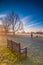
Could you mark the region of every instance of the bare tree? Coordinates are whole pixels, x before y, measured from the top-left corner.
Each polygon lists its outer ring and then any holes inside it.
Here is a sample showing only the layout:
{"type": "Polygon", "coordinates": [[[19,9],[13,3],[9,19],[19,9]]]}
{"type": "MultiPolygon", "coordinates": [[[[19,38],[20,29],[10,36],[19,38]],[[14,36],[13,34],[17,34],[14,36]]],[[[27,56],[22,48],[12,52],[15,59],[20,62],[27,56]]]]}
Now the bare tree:
{"type": "Polygon", "coordinates": [[[3,21],[3,25],[6,31],[7,34],[10,24],[11,25],[12,25],[13,34],[15,34],[15,32],[17,32],[19,30],[23,30],[23,24],[21,20],[20,22],[20,19],[18,15],[16,13],[12,12],[8,14],[7,15],[6,17],[3,21]]]}
{"type": "Polygon", "coordinates": [[[3,19],[2,20],[3,26],[5,30],[5,34],[9,33],[8,32],[9,25],[11,24],[8,20],[7,16],[3,19]]]}

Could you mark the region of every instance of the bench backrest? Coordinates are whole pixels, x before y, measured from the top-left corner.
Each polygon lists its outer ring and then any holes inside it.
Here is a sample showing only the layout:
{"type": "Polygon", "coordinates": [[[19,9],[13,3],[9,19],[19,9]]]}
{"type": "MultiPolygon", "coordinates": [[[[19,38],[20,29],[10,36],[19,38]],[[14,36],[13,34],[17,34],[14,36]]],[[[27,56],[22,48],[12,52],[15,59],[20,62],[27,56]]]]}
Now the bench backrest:
{"type": "Polygon", "coordinates": [[[20,44],[20,43],[15,42],[11,40],[7,40],[7,46],[9,47],[14,51],[16,51],[22,54],[25,54],[25,59],[27,56],[27,48],[21,49],[20,44]]]}
{"type": "Polygon", "coordinates": [[[12,41],[13,40],[7,40],[7,46],[11,48],[13,48],[12,41]]]}
{"type": "Polygon", "coordinates": [[[7,40],[7,46],[18,52],[20,52],[20,43],[17,43],[11,40],[7,40]]]}
{"type": "Polygon", "coordinates": [[[18,52],[20,52],[20,43],[15,43],[17,42],[12,41],[13,49],[14,50],[18,52]]]}

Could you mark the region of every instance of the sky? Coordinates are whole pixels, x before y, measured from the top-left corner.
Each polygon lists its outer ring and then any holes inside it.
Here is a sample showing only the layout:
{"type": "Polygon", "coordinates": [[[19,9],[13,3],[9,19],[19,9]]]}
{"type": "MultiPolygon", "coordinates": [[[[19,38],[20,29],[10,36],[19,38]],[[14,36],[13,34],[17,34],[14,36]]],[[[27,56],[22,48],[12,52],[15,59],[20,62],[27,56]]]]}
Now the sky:
{"type": "MultiPolygon", "coordinates": [[[[24,27],[24,29],[26,32],[30,32],[34,31],[32,32],[41,31],[43,32],[43,0],[0,0],[0,18],[6,16],[7,13],[12,12],[12,11],[17,13],[18,14],[20,18],[23,23],[24,27]]],[[[1,19],[0,22],[1,24],[1,19]]]]}

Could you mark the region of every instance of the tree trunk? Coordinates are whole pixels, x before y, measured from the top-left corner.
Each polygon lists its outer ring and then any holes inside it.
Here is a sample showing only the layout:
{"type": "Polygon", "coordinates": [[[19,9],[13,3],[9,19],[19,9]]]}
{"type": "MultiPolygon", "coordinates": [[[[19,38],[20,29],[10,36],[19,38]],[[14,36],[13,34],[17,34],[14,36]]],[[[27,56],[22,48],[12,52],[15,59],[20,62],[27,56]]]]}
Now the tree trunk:
{"type": "Polygon", "coordinates": [[[15,35],[14,26],[13,24],[13,35],[15,35]]]}

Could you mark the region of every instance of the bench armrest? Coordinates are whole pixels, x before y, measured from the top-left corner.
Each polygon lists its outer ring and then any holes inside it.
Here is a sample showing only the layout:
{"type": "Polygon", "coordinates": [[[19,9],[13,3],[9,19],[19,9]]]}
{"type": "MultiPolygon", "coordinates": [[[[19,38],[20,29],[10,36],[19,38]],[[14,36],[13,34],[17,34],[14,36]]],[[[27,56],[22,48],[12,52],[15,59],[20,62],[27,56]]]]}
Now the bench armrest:
{"type": "Polygon", "coordinates": [[[23,48],[25,49],[21,49],[20,52],[23,53],[27,53],[27,48],[23,48]]]}

